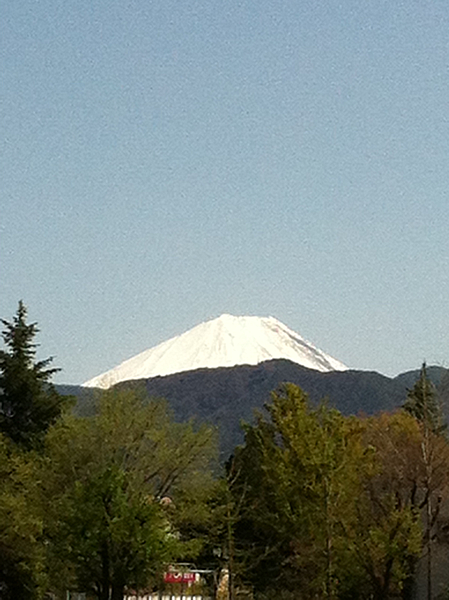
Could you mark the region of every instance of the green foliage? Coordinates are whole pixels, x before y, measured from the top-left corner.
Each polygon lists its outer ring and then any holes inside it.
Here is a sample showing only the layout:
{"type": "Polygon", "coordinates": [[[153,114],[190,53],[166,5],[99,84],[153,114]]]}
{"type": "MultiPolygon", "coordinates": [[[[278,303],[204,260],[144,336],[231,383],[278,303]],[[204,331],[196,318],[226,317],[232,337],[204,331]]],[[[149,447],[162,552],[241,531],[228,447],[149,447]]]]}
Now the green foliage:
{"type": "Polygon", "coordinates": [[[211,469],[215,451],[215,435],[211,429],[203,426],[197,430],[190,424],[173,423],[163,401],[145,402],[133,392],[107,392],[100,397],[98,413],[93,418],[77,419],[69,416],[49,431],[47,439],[47,455],[42,474],[45,490],[42,505],[46,515],[46,532],[51,542],[50,549],[54,590],[62,585],[95,593],[100,600],[120,598],[126,588],[145,588],[159,575],[166,564],[180,556],[193,555],[199,550],[198,543],[190,537],[189,523],[201,522],[204,500],[213,484],[211,469]],[[50,496],[51,504],[45,503],[50,496]]]}
{"type": "Polygon", "coordinates": [[[236,454],[234,468],[237,475],[232,490],[235,502],[241,501],[242,508],[235,525],[236,558],[243,576],[249,579],[260,598],[274,598],[281,592],[295,598],[306,600],[326,598],[359,599],[396,597],[410,572],[412,560],[419,556],[421,545],[421,529],[418,515],[411,501],[411,490],[402,490],[410,473],[401,476],[391,469],[395,464],[413,471],[421,434],[415,420],[405,415],[389,419],[386,430],[375,419],[367,420],[345,417],[322,402],[316,409],[310,405],[307,395],[295,386],[288,384],[272,397],[272,403],[267,406],[268,419],[259,414],[255,426],[247,426],[245,444],[236,454]],[[393,463],[382,448],[380,430],[385,432],[384,440],[404,451],[403,462],[393,463]]]}
{"type": "Polygon", "coordinates": [[[126,585],[138,588],[145,586],[171,555],[166,531],[167,525],[161,507],[142,493],[130,489],[126,476],[123,470],[116,466],[112,466],[99,476],[82,482],[76,481],[67,509],[66,517],[62,523],[61,534],[65,536],[64,544],[68,552],[68,557],[75,567],[77,585],[84,590],[91,590],[93,582],[99,596],[107,598],[110,585],[120,590],[126,585]],[[103,571],[106,567],[111,575],[104,576],[103,571]]]}
{"type": "Polygon", "coordinates": [[[51,376],[59,369],[47,368],[52,359],[35,362],[36,345],[33,341],[38,331],[36,323],[26,324],[27,311],[24,305],[20,300],[17,312],[11,322],[1,319],[5,328],[2,333],[3,340],[8,350],[0,350],[0,430],[19,446],[28,450],[42,443],[43,438],[48,428],[60,415],[64,398],[58,394],[50,383],[51,376]]]}
{"type": "Polygon", "coordinates": [[[341,414],[323,404],[317,409],[311,408],[306,393],[289,383],[272,396],[272,404],[267,406],[269,421],[259,415],[255,427],[246,427],[246,443],[236,456],[237,468],[242,472],[233,494],[244,494],[246,506],[236,530],[243,557],[242,568],[251,573],[254,586],[264,591],[282,589],[296,591],[298,598],[337,597],[340,589],[350,583],[346,574],[353,559],[353,542],[349,534],[356,516],[356,500],[360,492],[359,472],[367,462],[361,443],[361,432],[356,420],[344,418],[341,414]]]}
{"type": "Polygon", "coordinates": [[[421,455],[422,433],[418,423],[410,414],[400,411],[393,414],[381,414],[366,420],[364,437],[365,445],[373,450],[375,462],[375,470],[364,481],[364,492],[359,504],[358,535],[359,559],[366,573],[374,598],[379,599],[387,598],[393,593],[407,599],[413,586],[414,571],[422,549],[422,527],[419,507],[425,496],[423,485],[425,473],[421,455]]]}
{"type": "Polygon", "coordinates": [[[42,522],[34,502],[37,483],[35,478],[36,472],[32,453],[23,454],[19,452],[0,434],[0,597],[4,600],[36,600],[42,597],[46,585],[45,564],[45,554],[42,542],[42,522]]]}

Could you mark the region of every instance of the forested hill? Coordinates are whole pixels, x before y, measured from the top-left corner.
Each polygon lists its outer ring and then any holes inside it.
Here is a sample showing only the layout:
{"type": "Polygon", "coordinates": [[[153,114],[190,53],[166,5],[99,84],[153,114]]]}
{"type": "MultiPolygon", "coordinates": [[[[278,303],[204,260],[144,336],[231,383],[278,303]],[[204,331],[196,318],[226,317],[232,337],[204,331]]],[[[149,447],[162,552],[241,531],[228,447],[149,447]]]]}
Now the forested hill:
{"type": "MultiPolygon", "coordinates": [[[[255,366],[245,366],[189,371],[168,376],[120,383],[119,388],[145,385],[147,392],[150,396],[166,398],[179,421],[192,417],[218,425],[220,433],[220,444],[224,454],[230,453],[236,445],[242,442],[243,437],[240,425],[241,421],[252,421],[254,409],[261,409],[270,396],[270,392],[276,389],[282,382],[290,382],[300,386],[316,402],[322,398],[327,398],[330,405],[335,407],[345,414],[372,414],[382,411],[390,411],[402,405],[406,397],[407,389],[411,388],[419,375],[419,370],[404,373],[394,378],[389,378],[376,372],[354,370],[323,373],[300,366],[287,360],[271,360],[255,366]]],[[[92,412],[95,390],[73,386],[57,386],[59,392],[78,396],[77,412],[87,414],[92,412]]],[[[447,370],[440,367],[428,367],[428,374],[437,385],[447,378],[447,370]]]]}

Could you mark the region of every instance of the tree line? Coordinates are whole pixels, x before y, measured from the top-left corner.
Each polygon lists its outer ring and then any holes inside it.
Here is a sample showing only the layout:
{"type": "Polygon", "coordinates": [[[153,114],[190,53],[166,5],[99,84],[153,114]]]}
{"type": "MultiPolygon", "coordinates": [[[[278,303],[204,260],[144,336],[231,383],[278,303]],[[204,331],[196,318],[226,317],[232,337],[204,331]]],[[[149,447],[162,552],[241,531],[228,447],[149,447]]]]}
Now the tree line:
{"type": "Polygon", "coordinates": [[[420,376],[398,412],[370,417],[346,417],[325,402],[313,405],[304,391],[290,383],[279,387],[252,425],[244,424],[245,440],[222,467],[218,460],[216,430],[204,424],[175,422],[165,401],[129,390],[99,393],[93,417],[77,417],[73,412],[74,400],[59,395],[50,381],[55,372],[50,360],[36,361],[37,323],[27,324],[27,309],[21,301],[12,321],[2,320],[4,349],[0,351],[0,599],[66,598],[66,590],[80,590],[99,600],[121,600],[128,591],[160,589],[163,574],[171,564],[193,562],[211,573],[211,586],[218,584],[213,574],[228,568],[227,598],[240,598],[300,600],[413,599],[418,567],[424,572],[427,598],[435,598],[440,591],[432,589],[433,549],[436,543],[436,526],[448,494],[449,450],[439,398],[423,364],[420,376]]]}

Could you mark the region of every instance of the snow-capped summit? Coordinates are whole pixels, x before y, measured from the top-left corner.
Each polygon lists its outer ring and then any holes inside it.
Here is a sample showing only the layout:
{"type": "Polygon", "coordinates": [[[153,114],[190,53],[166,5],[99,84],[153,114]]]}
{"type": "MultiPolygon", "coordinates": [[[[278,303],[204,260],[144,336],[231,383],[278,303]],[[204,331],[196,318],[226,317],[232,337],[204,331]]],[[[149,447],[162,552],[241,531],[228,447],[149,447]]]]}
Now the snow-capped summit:
{"type": "Polygon", "coordinates": [[[172,338],[129,359],[112,369],[84,383],[85,387],[108,388],[121,381],[136,379],[144,379],[203,368],[229,367],[246,364],[255,365],[270,359],[286,359],[311,369],[320,371],[347,370],[346,366],[323,352],[305,340],[298,334],[273,317],[263,318],[252,316],[233,316],[225,314],[218,318],[202,323],[182,334],[172,338]]]}

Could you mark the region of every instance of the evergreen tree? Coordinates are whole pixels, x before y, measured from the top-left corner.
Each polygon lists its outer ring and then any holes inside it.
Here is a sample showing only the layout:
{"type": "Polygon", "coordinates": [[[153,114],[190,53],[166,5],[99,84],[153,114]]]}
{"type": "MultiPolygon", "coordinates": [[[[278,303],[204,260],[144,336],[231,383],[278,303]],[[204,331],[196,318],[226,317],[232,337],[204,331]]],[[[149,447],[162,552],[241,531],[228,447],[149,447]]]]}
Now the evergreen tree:
{"type": "Polygon", "coordinates": [[[47,368],[53,358],[35,362],[36,346],[34,339],[39,330],[36,323],[26,323],[27,309],[21,300],[17,312],[11,322],[1,319],[4,326],[2,337],[7,350],[0,350],[0,430],[19,446],[27,450],[39,445],[48,428],[60,415],[64,398],[58,394],[50,382],[51,376],[60,369],[47,368]]]}
{"type": "Polygon", "coordinates": [[[403,406],[404,410],[413,416],[426,427],[435,433],[440,433],[443,427],[441,406],[439,402],[436,388],[430,379],[427,373],[426,363],[423,363],[418,380],[415,383],[412,389],[408,390],[407,398],[403,406]]]}

